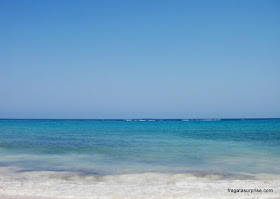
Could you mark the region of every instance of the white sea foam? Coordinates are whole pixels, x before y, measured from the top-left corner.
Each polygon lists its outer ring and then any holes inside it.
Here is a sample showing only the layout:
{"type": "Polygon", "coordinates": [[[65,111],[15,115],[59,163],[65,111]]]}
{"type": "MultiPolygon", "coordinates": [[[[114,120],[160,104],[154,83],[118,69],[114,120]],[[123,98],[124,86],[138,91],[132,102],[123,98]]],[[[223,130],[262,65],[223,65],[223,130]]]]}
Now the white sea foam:
{"type": "Polygon", "coordinates": [[[93,198],[185,198],[192,199],[207,198],[211,199],[224,198],[275,198],[280,198],[280,176],[276,175],[269,175],[261,174],[252,176],[248,175],[228,175],[216,173],[210,174],[205,173],[187,174],[174,174],[152,173],[117,175],[93,176],[77,175],[64,172],[19,172],[18,168],[1,167],[0,172],[0,194],[13,195],[38,196],[64,198],[86,199],[93,198]],[[232,193],[228,192],[228,188],[233,189],[273,189],[274,193],[232,193]]]}

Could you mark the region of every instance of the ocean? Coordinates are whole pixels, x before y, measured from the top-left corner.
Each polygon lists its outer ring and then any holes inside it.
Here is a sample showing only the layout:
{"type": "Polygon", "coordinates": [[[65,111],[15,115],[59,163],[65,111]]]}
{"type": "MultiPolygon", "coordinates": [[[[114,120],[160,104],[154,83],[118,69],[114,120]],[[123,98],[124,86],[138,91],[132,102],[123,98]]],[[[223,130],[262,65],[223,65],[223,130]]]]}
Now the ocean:
{"type": "MultiPolygon", "coordinates": [[[[177,197],[184,197],[186,193],[189,198],[195,197],[195,192],[188,192],[188,182],[192,182],[193,186],[213,185],[214,192],[220,189],[220,193],[232,197],[231,193],[225,193],[226,189],[222,184],[234,183],[231,185],[237,187],[242,182],[251,182],[243,185],[245,188],[254,185],[263,186],[265,181],[271,182],[270,187],[279,186],[280,166],[280,119],[236,119],[234,120],[192,120],[188,121],[174,120],[142,120],[138,121],[92,120],[0,120],[0,170],[1,184],[0,193],[11,194],[16,193],[33,194],[41,196],[54,196],[69,197],[74,195],[73,190],[80,198],[121,196],[133,189],[140,198],[160,193],[163,199],[166,195],[182,193],[177,197]],[[214,187],[213,182],[220,182],[221,186],[214,187]],[[110,186],[115,192],[106,189],[110,186]],[[142,190],[145,185],[146,190],[142,190]],[[148,189],[153,186],[153,190],[148,189]]],[[[274,197],[273,192],[263,196],[274,197]]],[[[211,198],[211,190],[206,197],[211,198]]]]}

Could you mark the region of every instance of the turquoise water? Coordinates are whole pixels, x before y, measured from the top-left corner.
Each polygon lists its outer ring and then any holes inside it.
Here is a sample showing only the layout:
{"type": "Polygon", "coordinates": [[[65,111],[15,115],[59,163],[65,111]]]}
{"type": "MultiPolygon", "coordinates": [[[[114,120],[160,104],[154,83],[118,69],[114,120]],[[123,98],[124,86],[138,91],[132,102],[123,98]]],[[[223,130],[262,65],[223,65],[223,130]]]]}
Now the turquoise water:
{"type": "Polygon", "coordinates": [[[70,172],[83,175],[100,175],[154,172],[167,173],[193,173],[197,172],[235,174],[247,173],[254,174],[258,173],[273,174],[280,174],[280,120],[236,120],[214,121],[105,121],[79,120],[0,120],[0,167],[18,167],[20,172],[41,171],[70,172]]]}

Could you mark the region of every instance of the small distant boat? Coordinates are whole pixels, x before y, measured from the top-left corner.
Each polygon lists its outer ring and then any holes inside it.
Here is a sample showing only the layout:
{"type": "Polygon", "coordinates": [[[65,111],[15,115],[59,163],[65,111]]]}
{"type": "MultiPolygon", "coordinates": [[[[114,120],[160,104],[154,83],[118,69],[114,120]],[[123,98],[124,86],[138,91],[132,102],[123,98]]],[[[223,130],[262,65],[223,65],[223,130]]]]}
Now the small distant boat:
{"type": "Polygon", "coordinates": [[[199,120],[202,121],[221,121],[221,119],[201,119],[203,120],[199,120]]]}

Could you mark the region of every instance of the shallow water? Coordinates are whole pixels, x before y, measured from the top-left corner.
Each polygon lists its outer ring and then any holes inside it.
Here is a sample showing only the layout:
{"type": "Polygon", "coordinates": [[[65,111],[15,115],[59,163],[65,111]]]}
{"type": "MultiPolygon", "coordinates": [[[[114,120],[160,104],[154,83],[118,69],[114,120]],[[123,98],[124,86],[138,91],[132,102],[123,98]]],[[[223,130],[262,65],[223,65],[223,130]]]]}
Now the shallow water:
{"type": "Polygon", "coordinates": [[[19,172],[34,171],[44,171],[67,172],[83,175],[103,175],[126,174],[136,174],[149,172],[168,173],[198,173],[247,174],[280,174],[280,120],[248,120],[202,121],[111,121],[71,120],[0,120],[0,167],[17,167],[19,172]]]}

